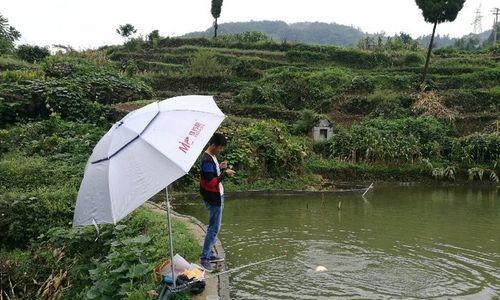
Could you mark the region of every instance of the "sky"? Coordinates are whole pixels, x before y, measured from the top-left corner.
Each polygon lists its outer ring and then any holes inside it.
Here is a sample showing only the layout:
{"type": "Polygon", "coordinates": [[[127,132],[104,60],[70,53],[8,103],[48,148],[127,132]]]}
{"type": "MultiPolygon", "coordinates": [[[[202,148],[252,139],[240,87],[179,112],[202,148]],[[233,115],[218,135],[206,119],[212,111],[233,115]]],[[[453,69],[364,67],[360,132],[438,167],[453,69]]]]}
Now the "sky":
{"type": "MultiPolygon", "coordinates": [[[[119,24],[132,23],[138,30],[138,34],[145,35],[155,29],[159,30],[162,36],[181,35],[188,32],[206,30],[213,22],[210,12],[210,0],[91,0],[0,0],[0,14],[9,19],[9,23],[21,32],[22,37],[18,43],[36,44],[42,46],[56,44],[69,45],[77,49],[95,48],[107,44],[117,44],[123,42],[121,37],[115,31],[119,24]]],[[[256,20],[281,20],[289,23],[305,21],[314,21],[352,25],[368,33],[382,32],[393,34],[403,31],[409,33],[414,37],[431,33],[432,25],[425,22],[414,0],[232,0],[224,0],[219,23],[256,20]]],[[[463,10],[459,14],[455,22],[438,25],[437,33],[443,35],[447,34],[454,37],[470,33],[476,10],[481,3],[483,17],[482,26],[483,30],[491,29],[493,22],[492,8],[500,5],[499,0],[466,0],[463,10]]]]}

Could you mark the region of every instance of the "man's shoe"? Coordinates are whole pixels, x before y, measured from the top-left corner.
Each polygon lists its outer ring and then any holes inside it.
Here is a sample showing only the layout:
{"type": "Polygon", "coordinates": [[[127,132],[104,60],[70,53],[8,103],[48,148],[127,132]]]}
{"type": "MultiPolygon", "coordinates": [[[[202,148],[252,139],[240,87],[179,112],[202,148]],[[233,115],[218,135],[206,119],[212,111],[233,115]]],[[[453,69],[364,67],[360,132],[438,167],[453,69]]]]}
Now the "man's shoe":
{"type": "Polygon", "coordinates": [[[224,258],[216,255],[212,255],[210,258],[210,262],[213,263],[220,262],[224,261],[224,258]]]}
{"type": "Polygon", "coordinates": [[[200,259],[200,265],[206,270],[204,271],[210,272],[212,271],[212,267],[210,262],[211,261],[202,259],[201,261],[200,259]]]}

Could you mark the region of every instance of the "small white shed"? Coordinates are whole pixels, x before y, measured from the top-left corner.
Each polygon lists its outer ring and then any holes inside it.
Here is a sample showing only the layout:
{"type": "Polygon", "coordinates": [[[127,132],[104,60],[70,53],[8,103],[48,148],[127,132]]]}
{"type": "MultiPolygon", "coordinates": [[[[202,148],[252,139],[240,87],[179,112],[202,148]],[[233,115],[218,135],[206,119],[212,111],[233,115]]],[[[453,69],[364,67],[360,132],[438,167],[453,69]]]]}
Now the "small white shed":
{"type": "Polygon", "coordinates": [[[316,141],[320,141],[330,139],[333,135],[333,129],[332,125],[329,120],[323,119],[321,119],[312,130],[312,138],[316,141]]]}

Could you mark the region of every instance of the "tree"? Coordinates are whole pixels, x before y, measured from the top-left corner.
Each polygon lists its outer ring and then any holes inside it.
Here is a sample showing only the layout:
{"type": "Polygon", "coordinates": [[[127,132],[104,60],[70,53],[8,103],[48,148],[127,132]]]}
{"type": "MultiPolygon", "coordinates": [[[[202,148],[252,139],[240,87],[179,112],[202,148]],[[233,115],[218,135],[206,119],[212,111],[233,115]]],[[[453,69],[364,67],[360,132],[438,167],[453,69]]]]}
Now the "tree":
{"type": "Polygon", "coordinates": [[[160,37],[159,30],[153,30],[152,32],[147,35],[148,41],[152,43],[155,39],[159,39],[160,37]]]}
{"type": "Polygon", "coordinates": [[[410,45],[414,42],[412,38],[409,34],[402,32],[400,32],[399,37],[399,38],[402,42],[402,43],[406,45],[410,45]]]}
{"type": "Polygon", "coordinates": [[[120,25],[116,30],[116,32],[126,39],[132,35],[133,34],[137,32],[137,30],[132,24],[126,23],[128,24],[120,25]]]}
{"type": "Polygon", "coordinates": [[[14,27],[9,25],[8,21],[9,20],[1,15],[0,16],[0,54],[9,53],[13,51],[14,49],[14,42],[20,38],[21,36],[20,32],[15,29],[14,27]]]}
{"type": "Polygon", "coordinates": [[[424,69],[422,79],[422,83],[426,82],[427,73],[430,57],[432,51],[434,40],[435,33],[436,29],[438,23],[442,23],[448,21],[450,22],[455,20],[458,14],[463,7],[465,0],[415,0],[417,5],[422,11],[423,16],[426,22],[434,24],[430,42],[429,45],[424,69]]]}
{"type": "Polygon", "coordinates": [[[48,48],[46,47],[41,47],[34,45],[20,45],[17,49],[16,53],[18,57],[31,63],[38,62],[44,59],[45,57],[50,56],[50,52],[48,48]]]}
{"type": "Polygon", "coordinates": [[[221,12],[221,8],[222,6],[223,0],[212,0],[211,13],[214,19],[214,38],[218,37],[217,36],[218,25],[217,21],[220,16],[221,12]]]}
{"type": "Polygon", "coordinates": [[[154,30],[146,36],[149,42],[153,47],[154,48],[156,48],[158,45],[160,38],[159,30],[154,30]]]}

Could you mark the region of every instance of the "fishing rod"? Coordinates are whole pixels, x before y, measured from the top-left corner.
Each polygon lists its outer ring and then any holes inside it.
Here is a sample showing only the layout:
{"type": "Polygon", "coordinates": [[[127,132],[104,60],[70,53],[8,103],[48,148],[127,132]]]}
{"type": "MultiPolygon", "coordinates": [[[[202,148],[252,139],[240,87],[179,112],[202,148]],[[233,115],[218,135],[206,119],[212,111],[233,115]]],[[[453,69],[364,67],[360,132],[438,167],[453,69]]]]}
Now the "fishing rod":
{"type": "Polygon", "coordinates": [[[288,252],[284,251],[283,255],[267,259],[260,261],[255,262],[228,270],[222,271],[218,273],[211,274],[205,277],[205,279],[208,279],[216,277],[222,275],[234,272],[246,268],[272,261],[280,259],[288,256],[288,252]]]}
{"type": "Polygon", "coordinates": [[[362,195],[363,198],[366,194],[367,194],[369,190],[373,188],[374,183],[372,182],[370,185],[365,191],[362,195]]]}
{"type": "Polygon", "coordinates": [[[283,258],[288,256],[288,252],[284,251],[283,255],[263,260],[251,263],[235,268],[228,270],[223,271],[205,276],[203,278],[195,279],[189,282],[180,285],[168,287],[169,291],[173,293],[185,291],[187,289],[191,286],[198,282],[217,277],[223,275],[231,273],[239,270],[257,265],[276,260],[283,258]]]}

